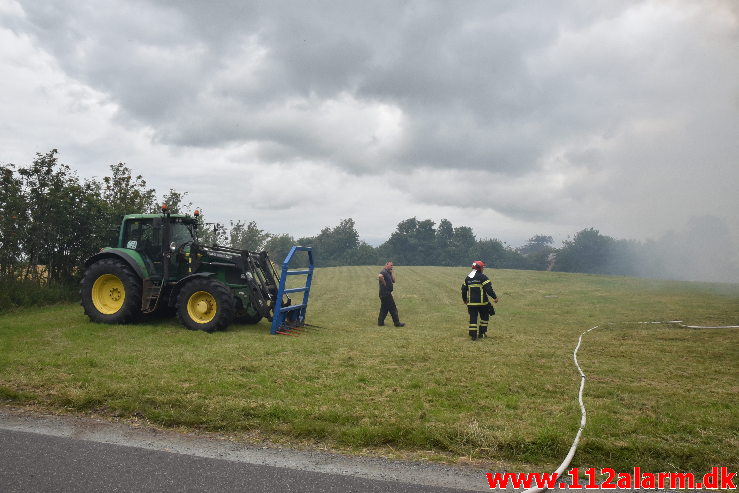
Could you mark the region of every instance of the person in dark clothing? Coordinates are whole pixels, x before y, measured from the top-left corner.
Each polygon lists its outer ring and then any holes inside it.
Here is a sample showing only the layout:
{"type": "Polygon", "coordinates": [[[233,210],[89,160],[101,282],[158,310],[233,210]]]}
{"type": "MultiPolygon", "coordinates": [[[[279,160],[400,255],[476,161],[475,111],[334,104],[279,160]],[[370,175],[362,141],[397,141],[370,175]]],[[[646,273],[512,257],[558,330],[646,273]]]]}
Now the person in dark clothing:
{"type": "Polygon", "coordinates": [[[406,325],[400,321],[396,305],[394,301],[392,293],[395,280],[395,276],[393,270],[393,262],[386,262],[384,269],[378,274],[379,290],[379,294],[381,305],[378,320],[378,326],[383,326],[386,317],[389,312],[396,327],[402,327],[406,325]]]}
{"type": "Polygon", "coordinates": [[[496,303],[499,301],[493,289],[492,284],[488,277],[482,273],[485,266],[484,261],[473,261],[472,268],[473,270],[467,275],[461,287],[461,291],[463,302],[467,305],[469,316],[469,336],[474,341],[482,338],[487,337],[487,332],[489,317],[494,311],[490,302],[490,298],[496,303]]]}

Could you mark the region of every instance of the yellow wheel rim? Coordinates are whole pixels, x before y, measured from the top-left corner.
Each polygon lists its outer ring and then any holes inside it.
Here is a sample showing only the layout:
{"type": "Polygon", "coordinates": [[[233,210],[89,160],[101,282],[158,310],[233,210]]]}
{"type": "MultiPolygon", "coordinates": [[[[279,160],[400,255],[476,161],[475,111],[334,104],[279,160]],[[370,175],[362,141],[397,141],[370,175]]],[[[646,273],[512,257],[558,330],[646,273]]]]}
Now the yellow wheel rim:
{"type": "Polygon", "coordinates": [[[188,300],[187,305],[187,311],[190,318],[196,323],[205,324],[213,320],[217,311],[217,302],[213,295],[204,291],[199,291],[192,294],[188,300]]]}
{"type": "Polygon", "coordinates": [[[97,278],[92,287],[91,297],[93,305],[100,313],[108,315],[114,314],[122,308],[125,300],[125,288],[123,283],[117,276],[110,274],[104,274],[97,278]]]}

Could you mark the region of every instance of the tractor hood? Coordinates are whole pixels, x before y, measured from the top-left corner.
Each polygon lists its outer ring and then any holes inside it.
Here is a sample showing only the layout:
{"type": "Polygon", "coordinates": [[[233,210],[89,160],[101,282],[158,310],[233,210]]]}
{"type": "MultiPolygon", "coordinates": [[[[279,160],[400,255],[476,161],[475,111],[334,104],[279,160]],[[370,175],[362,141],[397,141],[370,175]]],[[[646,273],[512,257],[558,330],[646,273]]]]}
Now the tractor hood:
{"type": "Polygon", "coordinates": [[[242,255],[240,252],[224,251],[218,247],[210,247],[200,246],[199,250],[205,255],[212,258],[225,260],[230,261],[234,261],[242,257],[242,255]]]}

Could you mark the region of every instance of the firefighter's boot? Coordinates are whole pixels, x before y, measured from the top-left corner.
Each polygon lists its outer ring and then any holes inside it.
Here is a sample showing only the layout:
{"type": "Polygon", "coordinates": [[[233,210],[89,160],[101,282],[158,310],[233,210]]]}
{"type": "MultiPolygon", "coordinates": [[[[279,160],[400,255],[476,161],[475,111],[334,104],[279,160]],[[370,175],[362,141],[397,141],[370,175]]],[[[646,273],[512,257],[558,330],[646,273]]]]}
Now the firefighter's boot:
{"type": "Polygon", "coordinates": [[[487,336],[487,324],[483,323],[481,323],[479,329],[478,337],[479,339],[486,338],[487,336]]]}

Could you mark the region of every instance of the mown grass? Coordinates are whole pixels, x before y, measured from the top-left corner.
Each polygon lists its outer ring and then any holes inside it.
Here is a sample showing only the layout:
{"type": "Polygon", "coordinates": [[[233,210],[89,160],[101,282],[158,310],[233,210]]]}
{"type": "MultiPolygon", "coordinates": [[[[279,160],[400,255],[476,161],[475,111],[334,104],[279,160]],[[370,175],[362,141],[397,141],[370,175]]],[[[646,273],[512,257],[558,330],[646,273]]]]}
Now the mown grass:
{"type": "Polygon", "coordinates": [[[129,326],[109,326],[89,323],[78,305],[62,305],[0,314],[0,400],[18,405],[38,406],[60,412],[85,413],[144,419],[160,425],[221,432],[237,438],[245,436],[386,455],[456,461],[539,470],[559,464],[569,448],[580,421],[577,393],[579,378],[571,357],[580,332],[595,325],[601,326],[585,337],[578,358],[588,378],[585,397],[589,420],[573,465],[628,469],[636,465],[651,471],[673,470],[703,472],[715,464],[738,469],[739,429],[739,329],[692,330],[669,325],[646,325],[633,322],[681,319],[691,324],[739,324],[739,285],[670,282],[617,277],[500,270],[489,270],[500,299],[487,341],[471,342],[466,335],[466,312],[458,291],[467,268],[397,267],[396,301],[406,328],[377,327],[376,267],[341,267],[316,270],[307,321],[321,327],[309,329],[300,337],[270,336],[266,320],[255,326],[234,325],[226,332],[209,334],[184,330],[174,318],[160,318],[129,326]]]}

